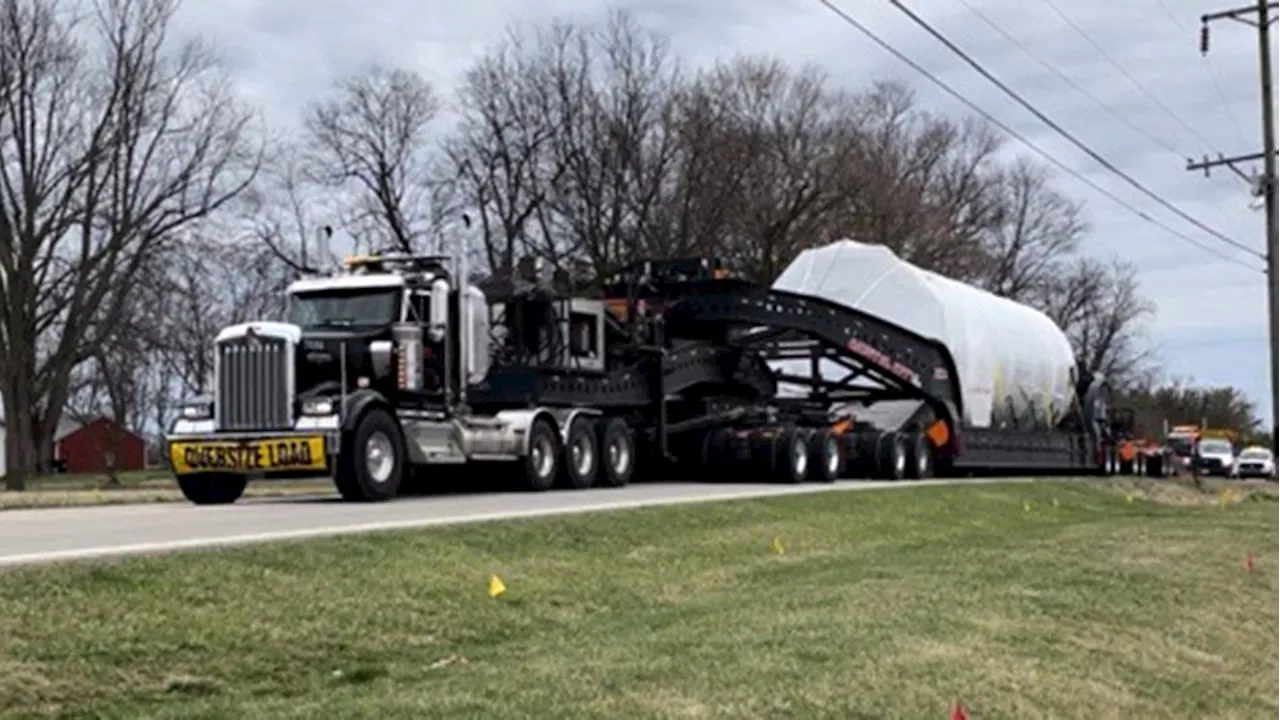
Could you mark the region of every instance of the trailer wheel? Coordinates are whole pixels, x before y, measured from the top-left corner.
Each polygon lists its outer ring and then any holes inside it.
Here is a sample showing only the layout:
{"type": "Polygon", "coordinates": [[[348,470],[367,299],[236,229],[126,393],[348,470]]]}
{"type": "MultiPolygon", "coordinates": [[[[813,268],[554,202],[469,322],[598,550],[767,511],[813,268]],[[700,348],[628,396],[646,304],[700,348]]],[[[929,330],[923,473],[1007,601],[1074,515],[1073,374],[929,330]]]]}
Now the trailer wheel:
{"type": "Polygon", "coordinates": [[[794,428],[785,428],[779,432],[774,445],[775,452],[772,470],[775,479],[787,483],[802,483],[806,478],[810,470],[809,459],[809,440],[805,432],[794,428]]]}
{"type": "Polygon", "coordinates": [[[934,475],[934,465],[932,448],[924,433],[912,433],[907,444],[907,477],[914,479],[928,479],[934,475]]]}
{"type": "MultiPolygon", "coordinates": [[[[699,459],[702,470],[728,469],[733,463],[733,450],[731,446],[733,430],[726,428],[717,428],[705,434],[702,439],[702,451],[699,459]]],[[[708,477],[708,481],[716,481],[720,476],[712,472],[708,477]]]]}
{"type": "Polygon", "coordinates": [[[905,441],[902,434],[894,432],[880,433],[876,441],[876,466],[878,478],[890,480],[901,480],[907,475],[908,460],[905,441]]]}
{"type": "Polygon", "coordinates": [[[843,438],[828,427],[812,431],[809,441],[810,463],[809,478],[815,481],[827,483],[834,482],[842,476],[845,470],[845,458],[842,446],[843,438]]]}
{"type": "Polygon", "coordinates": [[[177,476],[177,483],[184,497],[195,505],[217,505],[233,503],[241,497],[247,485],[248,477],[227,473],[200,473],[177,476]]]}
{"type": "Polygon", "coordinates": [[[552,422],[545,417],[537,417],[528,429],[528,450],[521,462],[524,477],[523,481],[526,488],[535,491],[544,491],[552,488],[559,474],[561,458],[564,454],[563,444],[552,422]]]}
{"type": "Polygon", "coordinates": [[[405,470],[405,450],[403,437],[399,425],[390,413],[380,408],[373,408],[362,416],[353,432],[344,433],[334,473],[335,485],[343,499],[350,502],[370,502],[387,500],[397,495],[405,470]]]}
{"type": "Polygon", "coordinates": [[[578,417],[571,423],[564,449],[564,462],[562,470],[563,479],[568,486],[575,489],[589,488],[596,483],[600,467],[600,461],[595,423],[587,418],[578,417]]]}
{"type": "Polygon", "coordinates": [[[609,418],[599,425],[599,444],[601,460],[600,484],[609,487],[622,487],[630,482],[635,471],[637,455],[634,437],[625,421],[620,418],[609,418]]]}

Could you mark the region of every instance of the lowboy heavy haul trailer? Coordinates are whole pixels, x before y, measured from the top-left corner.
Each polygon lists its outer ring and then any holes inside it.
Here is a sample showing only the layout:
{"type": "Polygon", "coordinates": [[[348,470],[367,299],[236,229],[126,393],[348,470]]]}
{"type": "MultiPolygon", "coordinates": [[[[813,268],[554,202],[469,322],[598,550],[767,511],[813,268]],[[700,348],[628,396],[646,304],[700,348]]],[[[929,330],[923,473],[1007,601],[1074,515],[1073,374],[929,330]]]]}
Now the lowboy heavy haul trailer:
{"type": "Polygon", "coordinates": [[[1118,452],[1129,431],[1121,413],[1112,413],[1104,379],[1078,376],[1065,338],[1045,316],[1025,307],[912,267],[882,248],[845,241],[803,253],[771,288],[733,278],[712,258],[637,263],[586,293],[562,276],[545,278],[535,262],[522,262],[515,277],[485,290],[463,281],[449,258],[390,254],[349,258],[339,273],[301,278],[289,287],[286,321],[244,323],[223,329],[216,338],[213,395],[186,402],[167,436],[170,462],[185,497],[198,504],[234,503],[251,478],[327,473],[347,501],[376,501],[395,497],[408,477],[427,482],[449,470],[504,475],[526,488],[621,486],[641,478],[715,476],[796,483],[854,477],[895,479],[992,472],[1111,474],[1127,469],[1118,452]]]}

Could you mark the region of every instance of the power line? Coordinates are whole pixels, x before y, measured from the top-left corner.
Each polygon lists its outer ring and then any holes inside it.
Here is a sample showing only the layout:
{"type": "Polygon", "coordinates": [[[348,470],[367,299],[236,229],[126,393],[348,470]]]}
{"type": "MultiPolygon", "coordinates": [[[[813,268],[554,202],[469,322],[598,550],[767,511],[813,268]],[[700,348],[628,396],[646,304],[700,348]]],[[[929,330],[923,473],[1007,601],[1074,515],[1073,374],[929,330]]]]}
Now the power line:
{"type": "Polygon", "coordinates": [[[1186,154],[1176,149],[1167,141],[1154,134],[1149,130],[1133,122],[1113,109],[1062,71],[1033,52],[1023,43],[967,0],[959,1],[989,27],[1017,47],[1030,58],[1090,99],[1103,111],[1172,154],[1182,159],[1186,154]]]}
{"type": "Polygon", "coordinates": [[[1151,92],[1127,70],[1108,53],[1105,48],[1098,43],[1068,16],[1051,0],[1042,0],[1061,19],[1086,41],[1108,63],[1123,75],[1150,101],[1165,112],[1191,134],[1200,140],[1208,148],[1216,151],[1214,143],[1207,138],[1170,107],[1151,92]]]}
{"type": "Polygon", "coordinates": [[[1237,258],[1224,254],[1215,247],[1207,245],[1165,224],[1106,189],[1055,157],[963,95],[925,68],[885,41],[830,0],[817,1],[847,24],[857,30],[874,43],[929,80],[949,95],[1037,154],[1056,167],[1103,195],[1141,219],[1190,244],[1229,262],[1257,271],[1256,267],[1237,258]]]}
{"type": "MultiPolygon", "coordinates": [[[[1206,56],[1202,56],[1199,66],[1210,80],[1213,85],[1222,104],[1223,113],[1233,126],[1240,141],[1244,144],[1249,144],[1238,114],[1232,109],[1232,105],[1226,93],[1220,76],[1211,60],[1206,56]]],[[[1181,32],[1190,34],[1190,30],[1167,5],[1163,0],[1155,0],[1162,12],[1174,25],[1181,32]]]]}
{"type": "Polygon", "coordinates": [[[892,5],[904,13],[914,22],[1017,102],[1048,126],[1091,157],[1101,165],[1153,200],[1221,241],[1256,257],[1263,258],[1262,254],[1214,229],[1195,218],[1154,192],[1106,159],[1050,118],[1003,82],[926,21],[907,7],[899,0],[888,0],[892,5]]]}
{"type": "MultiPolygon", "coordinates": [[[[967,0],[960,0],[970,11],[992,29],[1018,48],[1031,59],[1094,102],[1101,110],[1171,154],[1177,156],[1180,161],[1187,155],[1175,148],[1171,143],[1116,111],[1057,67],[1030,50],[1026,45],[967,0]]],[[[1230,119],[1234,120],[1235,116],[1230,114],[1225,103],[1225,95],[1218,83],[1219,92],[1224,102],[1223,110],[1230,115],[1230,119]]],[[[1216,207],[1220,219],[1227,219],[1224,208],[1216,207]]],[[[1240,125],[1236,121],[1236,127],[1239,133],[1240,125]]],[[[1201,65],[1202,71],[1208,66],[1201,65]]]]}

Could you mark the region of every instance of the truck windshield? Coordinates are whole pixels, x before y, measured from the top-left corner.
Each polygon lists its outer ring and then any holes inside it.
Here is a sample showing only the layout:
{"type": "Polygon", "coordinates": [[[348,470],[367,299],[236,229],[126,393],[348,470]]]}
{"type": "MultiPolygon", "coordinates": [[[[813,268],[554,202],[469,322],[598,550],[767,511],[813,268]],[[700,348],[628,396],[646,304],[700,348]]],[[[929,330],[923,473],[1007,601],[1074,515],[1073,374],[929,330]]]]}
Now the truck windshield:
{"type": "Polygon", "coordinates": [[[1223,454],[1232,452],[1232,446],[1228,442],[1220,440],[1205,440],[1200,443],[1200,451],[1203,453],[1208,453],[1223,454]]]}
{"type": "Polygon", "coordinates": [[[383,326],[399,320],[399,305],[402,292],[398,289],[359,289],[355,290],[329,290],[291,295],[289,299],[288,319],[290,323],[305,327],[383,326]]]}

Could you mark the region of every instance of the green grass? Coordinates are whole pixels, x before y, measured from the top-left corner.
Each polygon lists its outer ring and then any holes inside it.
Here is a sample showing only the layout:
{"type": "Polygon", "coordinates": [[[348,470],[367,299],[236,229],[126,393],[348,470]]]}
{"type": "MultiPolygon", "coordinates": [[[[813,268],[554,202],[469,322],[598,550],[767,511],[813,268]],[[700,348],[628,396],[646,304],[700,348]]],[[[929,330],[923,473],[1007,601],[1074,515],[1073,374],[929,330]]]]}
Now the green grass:
{"type": "Polygon", "coordinates": [[[1117,488],[1091,484],[1038,483],[825,494],[502,523],[0,572],[0,714],[63,714],[69,717],[460,717],[593,718],[716,717],[943,718],[956,697],[978,718],[1090,717],[1142,718],[1275,717],[1277,712],[1277,507],[1274,494],[1250,493],[1220,507],[1215,498],[1152,483],[1129,503],[1117,488]],[[495,600],[485,593],[491,572],[502,577],[508,592],[495,600]],[[1256,556],[1255,573],[1242,569],[1248,552],[1256,556]]]}
{"type": "MultiPolygon", "coordinates": [[[[140,471],[118,473],[114,485],[106,474],[95,474],[43,475],[29,479],[26,490],[20,492],[0,491],[0,510],[77,506],[185,501],[177,487],[171,473],[166,469],[151,469],[140,471]]],[[[333,492],[332,482],[327,479],[291,479],[251,482],[244,497],[280,497],[333,492]]]]}

